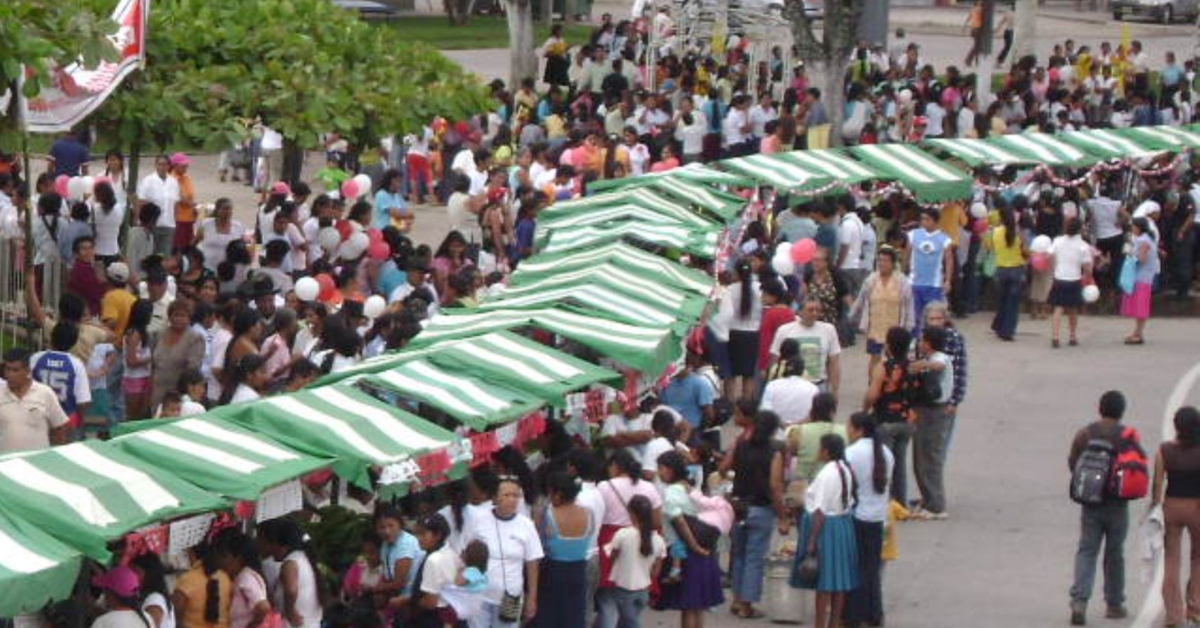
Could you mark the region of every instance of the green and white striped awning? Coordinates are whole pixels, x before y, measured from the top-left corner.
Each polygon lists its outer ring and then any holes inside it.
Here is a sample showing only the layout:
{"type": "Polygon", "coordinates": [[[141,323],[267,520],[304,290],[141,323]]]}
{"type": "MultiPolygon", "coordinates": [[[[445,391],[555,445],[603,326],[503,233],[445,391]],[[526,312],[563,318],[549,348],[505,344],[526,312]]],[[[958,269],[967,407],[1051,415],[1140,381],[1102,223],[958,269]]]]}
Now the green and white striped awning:
{"type": "Polygon", "coordinates": [[[753,179],[732,173],[722,171],[700,164],[690,164],[686,166],[659,173],[651,173],[636,177],[629,177],[614,179],[597,180],[588,184],[588,192],[593,194],[603,192],[665,180],[675,181],[693,185],[723,186],[734,187],[752,187],[756,184],[753,179]]]}
{"type": "Polygon", "coordinates": [[[398,394],[401,399],[409,399],[437,408],[473,430],[481,431],[519,419],[547,404],[540,396],[481,379],[483,373],[445,368],[427,359],[417,359],[404,362],[387,370],[364,376],[357,382],[373,388],[381,388],[398,394]]]}
{"type": "Polygon", "coordinates": [[[585,389],[597,382],[619,387],[623,379],[620,374],[507,331],[497,331],[480,336],[439,343],[435,350],[428,352],[427,359],[437,365],[456,372],[478,374],[489,382],[493,381],[535,395],[550,405],[562,405],[566,394],[585,389]]]}
{"type": "Polygon", "coordinates": [[[665,194],[677,201],[697,207],[715,216],[724,222],[728,223],[737,217],[747,203],[744,199],[736,195],[719,190],[709,185],[691,182],[669,177],[654,177],[637,187],[637,189],[648,189],[665,194]]]}
{"type": "Polygon", "coordinates": [[[240,408],[240,412],[230,413],[229,418],[292,448],[318,458],[334,458],[333,469],[338,475],[363,488],[372,488],[367,469],[408,461],[423,453],[457,447],[460,439],[453,433],[421,418],[378,400],[352,387],[339,384],[319,387],[265,399],[257,403],[229,407],[240,408]]]}
{"type": "Polygon", "coordinates": [[[1175,152],[1180,152],[1187,149],[1200,148],[1200,125],[1193,125],[1189,127],[1158,126],[1146,127],[1133,127],[1115,131],[1115,133],[1128,137],[1150,148],[1175,152]]]}
{"type": "Polygon", "coordinates": [[[720,224],[696,212],[685,202],[681,202],[644,188],[632,188],[611,193],[556,203],[538,213],[538,234],[549,228],[562,229],[602,224],[614,221],[637,221],[683,225],[692,228],[712,228],[720,224]]]}
{"type": "Polygon", "coordinates": [[[532,280],[509,284],[502,297],[509,298],[578,285],[594,284],[613,289],[670,312],[676,312],[680,317],[697,321],[705,306],[708,295],[664,284],[654,278],[624,268],[616,264],[601,264],[591,268],[566,271],[532,280]]]}
{"type": "Polygon", "coordinates": [[[1056,136],[1037,132],[1006,135],[988,138],[984,141],[1019,155],[1028,163],[1041,164],[1054,167],[1067,166],[1087,166],[1092,165],[1104,159],[1064,141],[1056,136]]]}
{"type": "Polygon", "coordinates": [[[36,612],[50,602],[70,598],[79,574],[82,558],[80,553],[28,522],[0,513],[0,617],[11,618],[24,613],[36,612]]]}
{"type": "Polygon", "coordinates": [[[574,304],[610,319],[643,326],[673,328],[680,336],[696,322],[704,305],[703,299],[690,295],[695,299],[683,301],[679,308],[667,305],[663,300],[649,300],[642,294],[635,293],[624,287],[591,276],[588,283],[571,283],[531,288],[527,286],[509,291],[483,301],[476,309],[484,312],[501,309],[538,309],[555,306],[561,303],[574,304]]]}
{"type": "Polygon", "coordinates": [[[553,333],[589,349],[625,367],[645,373],[659,374],[682,354],[682,339],[667,327],[649,327],[619,322],[566,307],[560,306],[543,309],[512,309],[481,312],[474,310],[444,310],[429,321],[423,331],[408,345],[414,348],[435,348],[445,340],[481,335],[495,330],[534,327],[553,333]]]}
{"type": "Polygon", "coordinates": [[[6,513],[29,522],[100,562],[107,562],[111,556],[106,544],[145,525],[193,513],[213,511],[227,507],[229,503],[157,467],[135,458],[107,443],[89,441],[0,458],[0,503],[6,513]]]}
{"type": "Polygon", "coordinates": [[[968,174],[949,164],[942,162],[913,146],[904,144],[858,145],[849,149],[854,156],[866,163],[879,173],[881,179],[897,181],[913,192],[920,202],[932,203],[969,198],[972,193],[973,178],[968,174]]]}
{"type": "Polygon", "coordinates": [[[932,139],[924,142],[927,146],[944,152],[964,162],[969,166],[974,167],[997,165],[1018,165],[1042,163],[979,139],[932,139]]]}
{"type": "Polygon", "coordinates": [[[332,460],[315,457],[290,448],[267,436],[214,417],[203,417],[169,421],[155,427],[138,431],[112,440],[111,444],[134,457],[184,478],[206,490],[239,500],[255,500],[269,488],[331,464],[332,460]]]}
{"type": "Polygon", "coordinates": [[[714,279],[702,271],[687,267],[634,246],[618,241],[597,246],[593,248],[568,250],[564,252],[540,254],[522,261],[515,272],[509,278],[508,286],[518,286],[572,271],[583,270],[606,264],[618,266],[646,277],[657,283],[676,287],[707,296],[712,291],[714,279]]]}
{"type": "Polygon", "coordinates": [[[1095,129],[1064,133],[1057,136],[1059,139],[1105,160],[1129,158],[1152,157],[1161,153],[1161,150],[1156,150],[1137,138],[1121,132],[1104,129],[1095,129]]]}
{"type": "Polygon", "coordinates": [[[803,190],[826,185],[836,180],[850,185],[877,177],[878,173],[866,165],[851,158],[841,151],[834,149],[795,151],[765,155],[760,154],[720,161],[720,167],[751,177],[760,182],[782,191],[803,190]]]}
{"type": "Polygon", "coordinates": [[[539,237],[539,254],[561,253],[594,246],[622,241],[639,242],[704,258],[715,258],[721,231],[715,229],[692,229],[682,225],[631,221],[626,221],[600,225],[559,229],[546,229],[539,237]]]}

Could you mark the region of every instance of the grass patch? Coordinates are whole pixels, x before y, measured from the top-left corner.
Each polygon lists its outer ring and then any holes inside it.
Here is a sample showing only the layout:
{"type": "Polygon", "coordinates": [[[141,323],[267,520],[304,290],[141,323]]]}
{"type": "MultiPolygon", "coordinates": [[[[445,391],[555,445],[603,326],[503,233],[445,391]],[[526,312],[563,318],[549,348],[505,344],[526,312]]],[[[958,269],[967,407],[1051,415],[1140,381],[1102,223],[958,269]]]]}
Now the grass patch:
{"type": "MultiPolygon", "coordinates": [[[[391,29],[397,34],[397,41],[420,41],[442,50],[509,48],[509,41],[506,18],[499,16],[474,16],[463,26],[453,26],[445,16],[405,16],[395,19],[377,23],[377,27],[391,29]]],[[[592,26],[587,24],[566,26],[564,35],[567,41],[573,44],[585,42],[589,39],[592,26]]],[[[550,26],[538,24],[534,29],[535,45],[541,45],[549,35],[550,26]]]]}

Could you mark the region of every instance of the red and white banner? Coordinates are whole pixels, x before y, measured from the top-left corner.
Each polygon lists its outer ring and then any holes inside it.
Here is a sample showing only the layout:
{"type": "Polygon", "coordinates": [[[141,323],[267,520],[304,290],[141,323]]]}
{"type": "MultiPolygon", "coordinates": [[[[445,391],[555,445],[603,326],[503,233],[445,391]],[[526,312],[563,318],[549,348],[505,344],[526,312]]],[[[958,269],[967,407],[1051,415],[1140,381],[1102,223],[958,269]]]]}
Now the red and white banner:
{"type": "Polygon", "coordinates": [[[112,16],[119,29],[109,39],[120,56],[115,62],[102,62],[96,68],[85,68],[81,62],[51,68],[51,79],[44,82],[39,96],[25,101],[24,121],[27,131],[38,133],[56,133],[69,130],[81,122],[103,102],[129,73],[142,66],[145,58],[145,38],[150,0],[121,0],[112,16]]]}

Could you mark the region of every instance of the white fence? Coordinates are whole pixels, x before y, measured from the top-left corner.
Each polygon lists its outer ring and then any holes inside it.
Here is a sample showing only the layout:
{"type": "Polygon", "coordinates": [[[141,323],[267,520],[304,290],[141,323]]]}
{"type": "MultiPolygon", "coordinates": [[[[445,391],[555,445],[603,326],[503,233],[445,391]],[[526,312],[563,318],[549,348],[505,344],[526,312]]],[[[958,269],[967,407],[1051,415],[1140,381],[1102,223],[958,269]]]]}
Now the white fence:
{"type": "MultiPolygon", "coordinates": [[[[5,346],[16,343],[37,347],[41,344],[41,334],[34,335],[32,342],[25,342],[29,316],[25,291],[26,274],[25,251],[23,243],[18,240],[0,240],[0,335],[7,336],[10,340],[5,346]]],[[[66,279],[63,266],[59,260],[45,264],[41,268],[42,276],[40,301],[45,312],[50,313],[57,309],[58,302],[65,288],[66,279]]]]}

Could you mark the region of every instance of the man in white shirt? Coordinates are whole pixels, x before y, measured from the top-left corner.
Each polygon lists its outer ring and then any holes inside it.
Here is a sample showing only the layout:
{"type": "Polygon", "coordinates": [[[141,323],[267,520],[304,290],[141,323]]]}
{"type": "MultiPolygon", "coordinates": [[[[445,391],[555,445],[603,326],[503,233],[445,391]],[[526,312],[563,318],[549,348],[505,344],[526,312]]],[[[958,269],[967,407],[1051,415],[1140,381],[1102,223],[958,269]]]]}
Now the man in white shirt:
{"type": "Polygon", "coordinates": [[[752,129],[748,114],[748,98],[742,94],[733,97],[727,114],[723,122],[723,138],[724,147],[729,157],[738,157],[747,155],[752,148],[752,144],[749,135],[752,129]]]}
{"type": "Polygon", "coordinates": [[[260,190],[266,190],[271,183],[282,178],[283,136],[269,127],[263,126],[260,149],[264,163],[264,176],[260,184],[260,190]]]}
{"type": "Polygon", "coordinates": [[[0,239],[12,239],[20,236],[20,230],[18,218],[18,211],[13,200],[17,192],[16,179],[10,173],[2,173],[0,177],[0,239]]]}
{"type": "Polygon", "coordinates": [[[639,136],[643,141],[657,129],[667,128],[671,120],[669,115],[659,107],[657,95],[651,94],[646,96],[642,106],[636,108],[633,117],[627,122],[636,129],[639,136]]]}
{"type": "Polygon", "coordinates": [[[804,375],[806,379],[815,384],[823,391],[831,392],[836,398],[840,384],[840,372],[839,359],[841,348],[836,330],[833,325],[819,320],[822,312],[822,305],[819,299],[811,297],[806,299],[800,311],[798,320],[782,325],[777,331],[770,347],[770,360],[772,364],[778,361],[782,342],[789,338],[796,338],[800,345],[800,354],[804,361],[805,368],[804,375]]]}
{"type": "MultiPolygon", "coordinates": [[[[865,227],[855,208],[855,199],[847,194],[837,198],[836,205],[839,222],[838,236],[840,246],[838,247],[837,272],[845,284],[847,292],[852,298],[857,296],[866,277],[871,262],[864,257],[865,227]]],[[[854,325],[846,324],[842,330],[849,345],[854,343],[854,325]]],[[[839,320],[845,320],[844,316],[839,320]]]]}
{"type": "Polygon", "coordinates": [[[45,449],[66,442],[68,418],[61,407],[54,391],[46,385],[33,380],[29,363],[30,353],[21,347],[7,350],[3,357],[3,371],[4,381],[0,386],[0,453],[7,453],[45,449]]]}
{"type": "Polygon", "coordinates": [[[175,219],[175,206],[180,197],[180,191],[178,180],[170,174],[170,164],[166,155],[159,155],[155,161],[155,172],[144,177],[137,185],[138,209],[150,202],[161,209],[154,231],[154,252],[165,257],[170,255],[176,226],[175,219]]]}
{"type": "Polygon", "coordinates": [[[614,404],[621,404],[621,412],[614,412],[604,419],[601,430],[600,439],[601,444],[610,455],[619,449],[626,449],[637,459],[642,459],[646,443],[653,439],[654,435],[650,426],[650,415],[641,412],[637,404],[623,400],[623,393],[618,393],[619,398],[614,404]]]}
{"type": "Polygon", "coordinates": [[[754,138],[760,140],[766,136],[765,126],[769,122],[778,119],[778,111],[775,107],[772,101],[772,95],[768,92],[764,92],[761,97],[759,103],[752,107],[749,112],[749,118],[752,128],[751,132],[754,138]]]}

